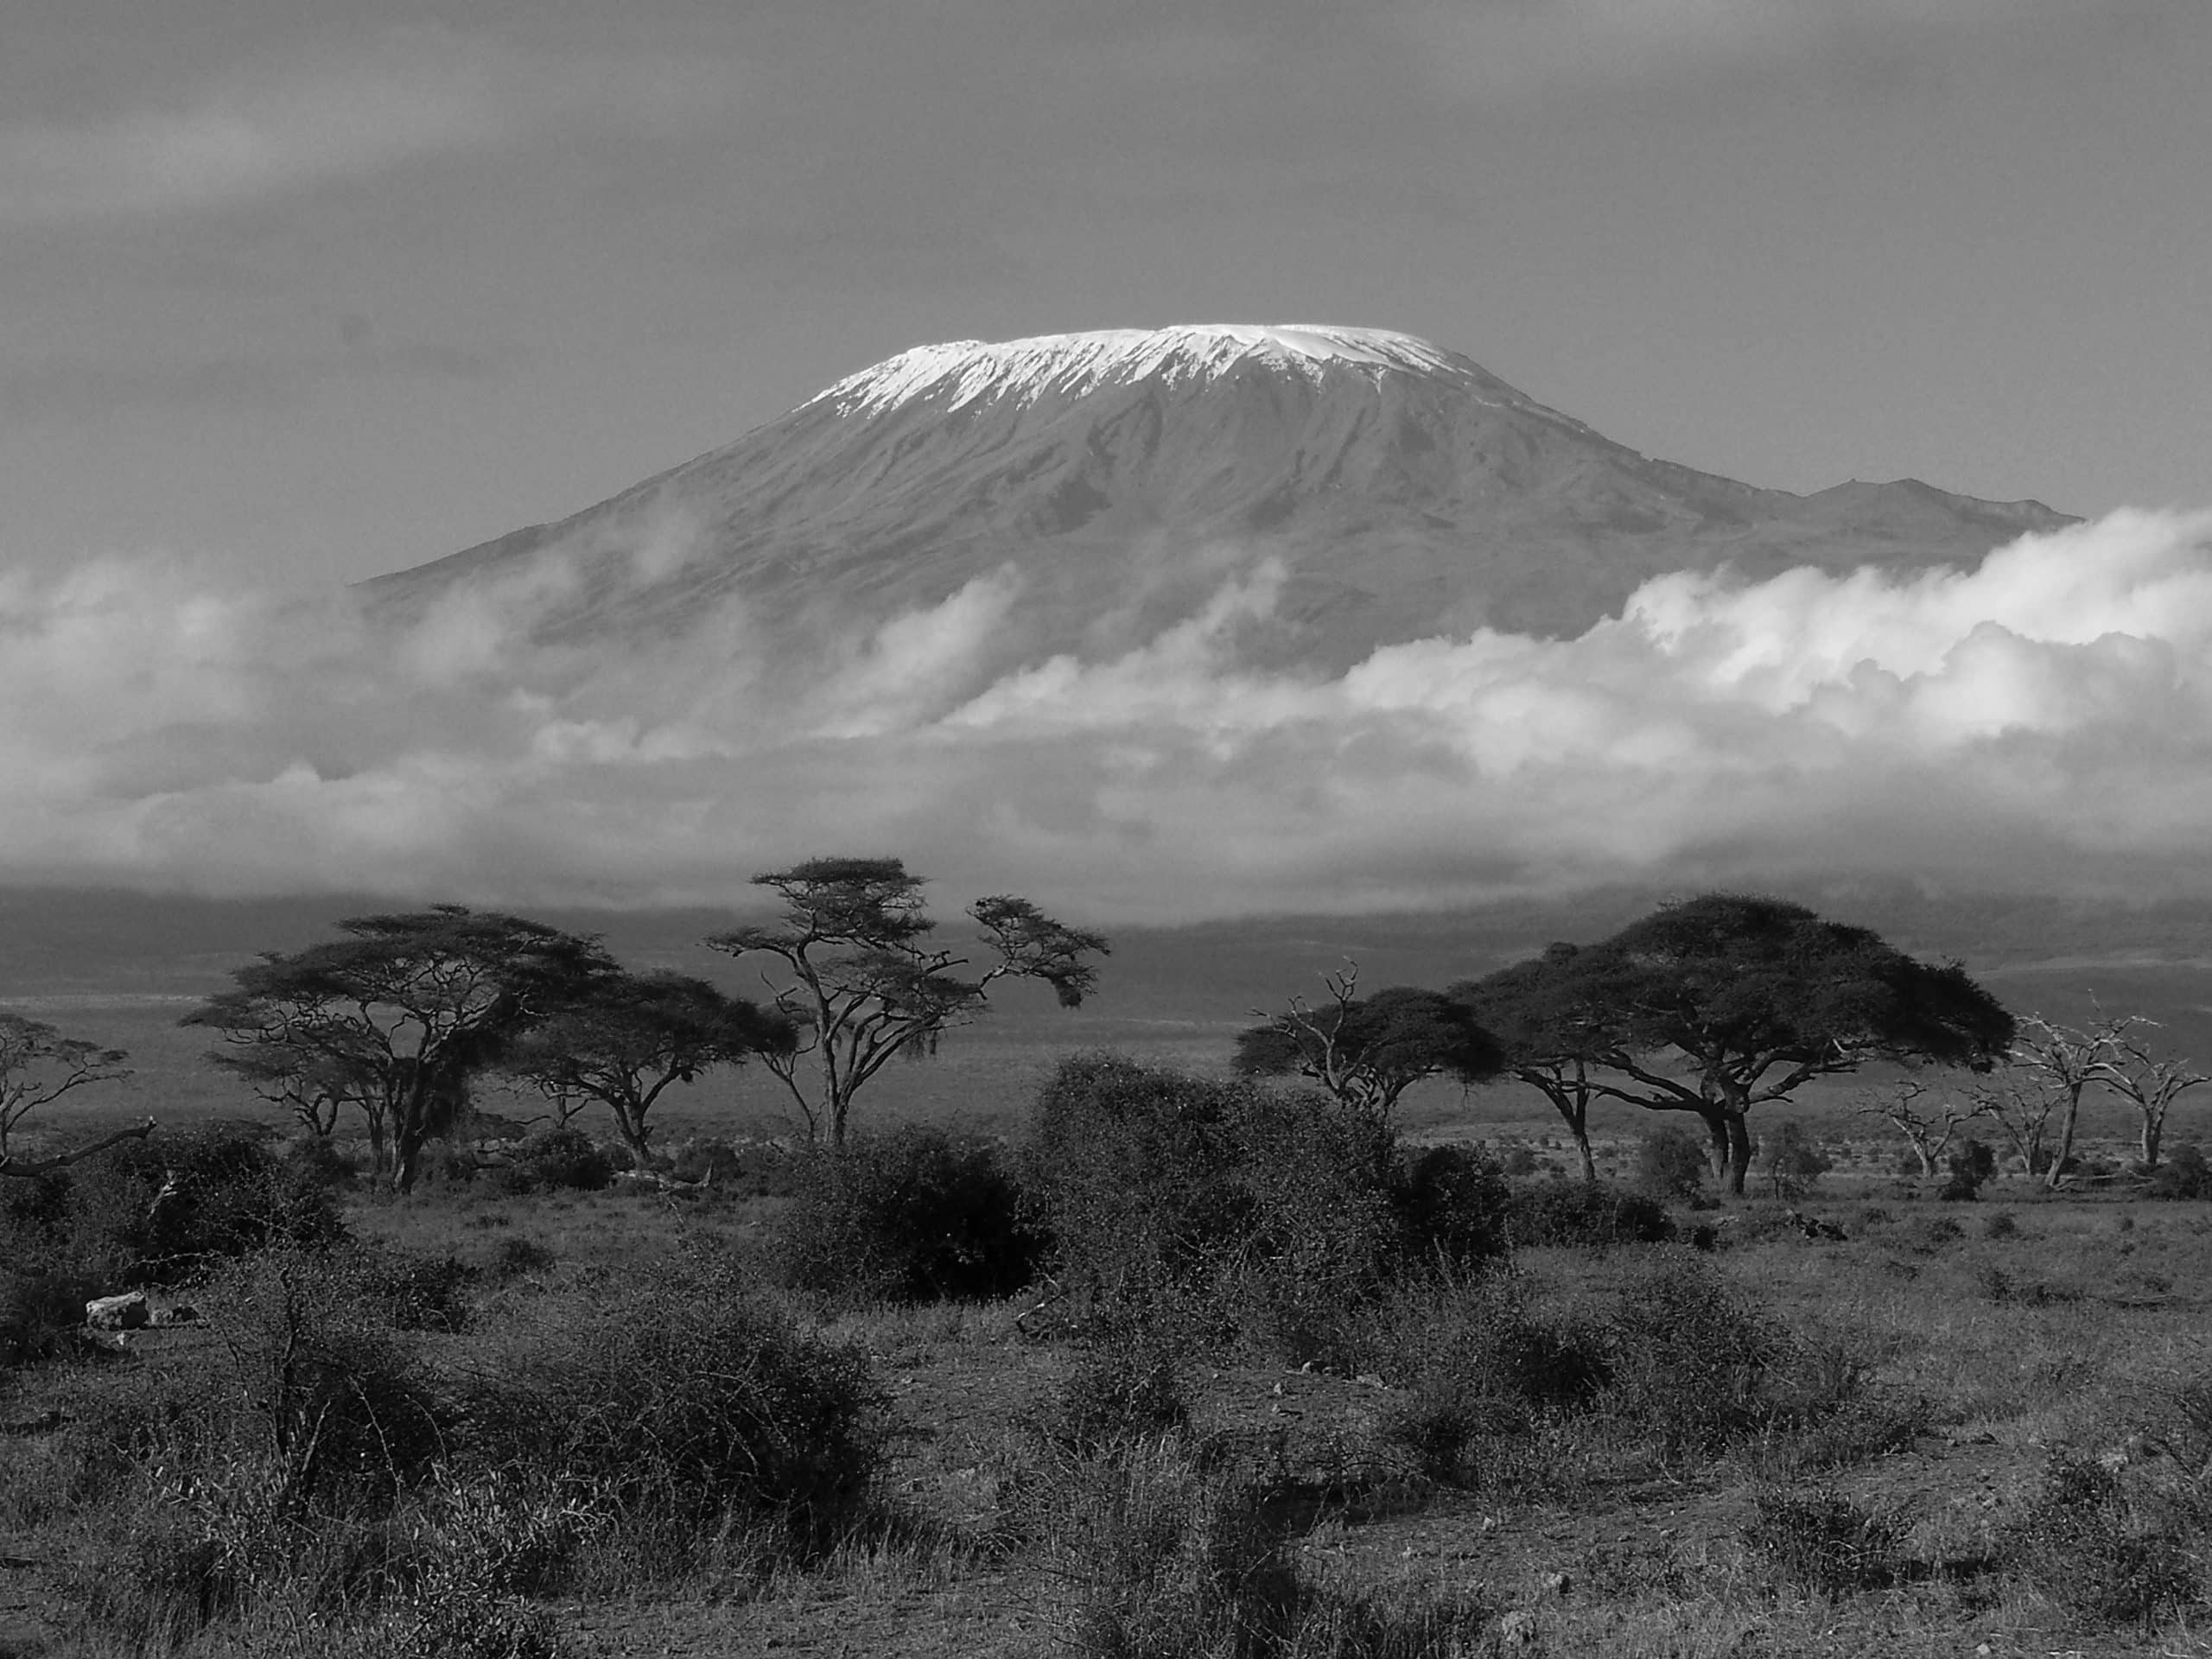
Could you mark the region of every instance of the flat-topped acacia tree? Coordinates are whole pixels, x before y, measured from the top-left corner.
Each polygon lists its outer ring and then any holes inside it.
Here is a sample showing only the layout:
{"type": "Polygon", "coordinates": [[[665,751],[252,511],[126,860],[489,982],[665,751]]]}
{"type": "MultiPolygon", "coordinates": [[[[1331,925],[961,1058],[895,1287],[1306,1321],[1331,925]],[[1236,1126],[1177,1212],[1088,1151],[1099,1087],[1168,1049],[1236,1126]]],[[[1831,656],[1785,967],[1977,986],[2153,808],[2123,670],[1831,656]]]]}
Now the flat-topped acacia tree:
{"type": "Polygon", "coordinates": [[[596,941],[518,917],[448,905],[422,912],[350,918],[337,924],[341,938],[289,954],[269,953],[233,972],[234,986],[186,1016],[181,1023],[217,1031],[226,1046],[213,1058],[268,1096],[295,1107],[318,1098],[356,1106],[367,1120],[377,1167],[397,1192],[412,1189],[423,1147],[449,1127],[465,1107],[469,1080],[494,1065],[524,1032],[621,970],[596,941]]]}
{"type": "Polygon", "coordinates": [[[1318,1084],[1335,1099],[1371,1120],[1377,1131],[1387,1135],[1391,1110],[1408,1088],[1430,1076],[1447,1076],[1468,1084],[1486,1081],[1503,1070],[1503,1050],[1465,1003],[1442,992],[1414,987],[1387,987],[1359,997],[1356,964],[1325,977],[1330,998],[1319,1005],[1294,997],[1286,1009],[1238,1034],[1233,1065],[1241,1075],[1256,1077],[1301,1076],[1318,1084]]]}
{"type": "Polygon", "coordinates": [[[597,1102],[607,1108],[640,1170],[653,1165],[649,1115],[667,1090],[719,1066],[740,1065],[754,1055],[788,1050],[797,1039],[791,1022],[691,976],[660,971],[601,976],[522,1035],[500,1062],[500,1070],[533,1085],[556,1103],[597,1102]]]}
{"type": "Polygon", "coordinates": [[[976,975],[963,950],[935,942],[938,924],[924,908],[925,878],[912,875],[896,858],[823,857],[753,878],[782,899],[781,915],[774,923],[736,928],[705,940],[709,947],[737,957],[762,955],[783,963],[783,983],[769,979],[776,1008],[795,1028],[795,1041],[760,1057],[797,1103],[812,1142],[843,1149],[855,1096],[895,1057],[932,1054],[944,1030],[971,1022],[988,1008],[990,986],[1005,978],[1036,979],[1051,986],[1062,1007],[1076,1007],[1096,986],[1096,969],[1091,959],[1109,951],[1103,936],[1054,921],[1027,899],[1003,894],[979,899],[968,907],[987,966],[976,975]]]}
{"type": "Polygon", "coordinates": [[[1716,1172],[1740,1196],[1751,1157],[1748,1114],[1758,1105],[1784,1101],[1814,1077],[1851,1072],[1872,1060],[1960,1065],[1986,1071],[2004,1056],[2016,1034],[2013,1017],[1957,963],[1924,963],[1893,948],[1870,930],[1826,920],[1802,905],[1761,896],[1715,893],[1664,906],[1600,943],[1559,956],[1559,978],[1546,993],[1602,1016],[1578,1039],[1590,1044],[1583,1060],[1605,1074],[1593,1092],[1651,1109],[1688,1111],[1706,1124],[1716,1172]]]}

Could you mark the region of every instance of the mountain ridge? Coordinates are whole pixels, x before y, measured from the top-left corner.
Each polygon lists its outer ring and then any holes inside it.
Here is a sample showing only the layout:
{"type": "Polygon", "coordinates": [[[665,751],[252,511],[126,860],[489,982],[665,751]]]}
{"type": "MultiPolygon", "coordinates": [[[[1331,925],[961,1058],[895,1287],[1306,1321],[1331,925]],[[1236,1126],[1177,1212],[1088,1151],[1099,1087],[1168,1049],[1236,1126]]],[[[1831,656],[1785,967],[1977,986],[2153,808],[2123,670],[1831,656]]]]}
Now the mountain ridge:
{"type": "Polygon", "coordinates": [[[580,512],[363,585],[372,607],[418,615],[455,590],[524,589],[539,636],[575,642],[683,629],[736,601],[777,637],[809,638],[823,612],[868,626],[945,602],[969,584],[1007,571],[1022,591],[1006,619],[1007,660],[1113,652],[1197,613],[1228,574],[1273,558],[1281,578],[1266,622],[1243,630],[1240,653],[1339,670],[1383,644],[1487,627],[1561,638],[1585,632],[1654,575],[1729,566],[1751,581],[1790,568],[1964,564],[2020,534],[2076,522],[2038,502],[1979,501],[1915,481],[1843,484],[1801,498],[1645,456],[1509,385],[1468,357],[1389,330],[1226,323],[921,346],[843,378],[773,421],[580,512]]]}

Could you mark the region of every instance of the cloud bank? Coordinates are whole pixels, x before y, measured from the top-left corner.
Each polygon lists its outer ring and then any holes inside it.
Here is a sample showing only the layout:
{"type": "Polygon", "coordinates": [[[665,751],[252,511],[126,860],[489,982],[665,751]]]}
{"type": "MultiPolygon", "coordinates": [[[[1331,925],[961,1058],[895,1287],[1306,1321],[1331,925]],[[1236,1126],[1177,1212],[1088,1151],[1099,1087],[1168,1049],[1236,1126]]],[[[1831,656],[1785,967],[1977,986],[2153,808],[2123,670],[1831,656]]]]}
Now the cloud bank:
{"type": "MultiPolygon", "coordinates": [[[[0,580],[0,882],[134,886],[222,894],[337,890],[516,905],[728,901],[756,871],[821,851],[891,852],[964,891],[1024,890],[1087,917],[1128,921],[1453,903],[1630,880],[1689,885],[1851,874],[2057,891],[2212,893],[2212,516],[2128,512],[1998,550],[1973,571],[1784,575],[1762,583],[1680,573],[1648,582],[1619,615],[1568,641],[1486,632],[1384,647],[1338,677],[1255,669],[1238,660],[1239,633],[1272,612],[1281,572],[1262,549],[1207,550],[1224,572],[1205,603],[1126,650],[1090,658],[1008,655],[1022,582],[1004,569],[926,609],[803,639],[728,605],[683,634],[585,648],[537,642],[531,624],[568,602],[591,562],[552,563],[520,582],[462,592],[409,626],[369,620],[346,595],[302,599],[234,587],[175,558],[100,560],[59,577],[0,580]]],[[[638,578],[680,556],[680,525],[640,544],[638,578]]]]}

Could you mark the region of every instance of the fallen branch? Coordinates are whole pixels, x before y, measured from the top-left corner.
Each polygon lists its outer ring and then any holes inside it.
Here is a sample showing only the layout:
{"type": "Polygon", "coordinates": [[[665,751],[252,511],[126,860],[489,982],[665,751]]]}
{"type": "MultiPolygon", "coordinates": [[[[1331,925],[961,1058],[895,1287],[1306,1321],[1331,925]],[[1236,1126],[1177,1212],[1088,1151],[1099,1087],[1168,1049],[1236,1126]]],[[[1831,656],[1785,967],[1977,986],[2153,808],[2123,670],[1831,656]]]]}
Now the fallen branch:
{"type": "Polygon", "coordinates": [[[149,1117],[142,1125],[116,1133],[87,1146],[27,1163],[10,1154],[0,1154],[0,1175],[30,1179],[78,1162],[129,1140],[144,1140],[156,1128],[156,1121],[149,1117]]]}

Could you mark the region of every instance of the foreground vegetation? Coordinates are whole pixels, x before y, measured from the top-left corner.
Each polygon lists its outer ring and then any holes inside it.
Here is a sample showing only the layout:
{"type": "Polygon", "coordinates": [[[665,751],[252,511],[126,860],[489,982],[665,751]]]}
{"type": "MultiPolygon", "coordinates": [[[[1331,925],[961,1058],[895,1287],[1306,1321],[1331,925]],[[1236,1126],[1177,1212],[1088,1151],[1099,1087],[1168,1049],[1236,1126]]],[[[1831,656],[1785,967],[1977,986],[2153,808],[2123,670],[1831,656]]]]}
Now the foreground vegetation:
{"type": "Polygon", "coordinates": [[[504,1656],[734,1650],[1185,1655],[2197,1652],[2212,1517],[2212,1382],[2199,1351],[2212,1223],[2199,1202],[2079,1202],[2002,1179],[1976,1203],[1939,1201],[1942,1180],[1883,1179],[1853,1195],[1713,1204],[1663,1137],[1647,1142],[1626,1186],[1504,1174],[1532,1158],[1398,1143],[1376,1119],[1328,1096],[1179,1075],[1094,1055],[1064,1064],[1009,1143],[967,1142],[931,1128],[855,1138],[841,1158],[696,1145],[654,1181],[616,1179],[621,1153],[570,1129],[541,1135],[494,1169],[433,1145],[410,1198],[348,1184],[344,1149],[217,1128],[132,1142],[0,1191],[0,1552],[22,1610],[0,1626],[0,1652],[504,1656]],[[133,1285],[147,1288],[155,1323],[110,1338],[77,1329],[86,1298],[133,1285]]]}

